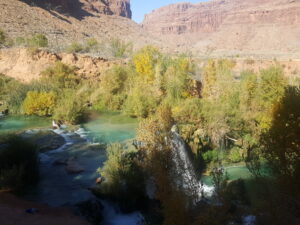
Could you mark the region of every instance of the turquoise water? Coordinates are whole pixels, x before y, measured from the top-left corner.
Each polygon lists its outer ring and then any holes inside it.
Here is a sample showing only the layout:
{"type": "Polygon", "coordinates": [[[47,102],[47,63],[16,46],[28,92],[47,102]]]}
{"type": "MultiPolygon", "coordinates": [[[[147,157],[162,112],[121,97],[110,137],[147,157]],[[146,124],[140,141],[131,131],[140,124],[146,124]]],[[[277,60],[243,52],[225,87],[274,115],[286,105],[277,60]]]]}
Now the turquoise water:
{"type": "Polygon", "coordinates": [[[9,133],[21,131],[29,129],[40,128],[50,128],[51,126],[51,120],[47,118],[43,117],[31,116],[10,116],[6,117],[0,118],[0,134],[3,133],[9,133]]]}
{"type": "Polygon", "coordinates": [[[136,134],[136,130],[138,125],[137,119],[130,118],[126,116],[122,115],[118,113],[103,113],[98,115],[97,119],[91,121],[82,125],[83,129],[89,132],[85,135],[93,142],[107,143],[120,142],[130,139],[134,138],[136,134]]]}
{"type": "MultiPolygon", "coordinates": [[[[229,180],[245,179],[249,179],[252,178],[252,175],[246,166],[238,166],[234,167],[228,167],[224,169],[226,170],[229,180]]],[[[210,176],[204,176],[200,179],[202,180],[204,184],[209,185],[213,185],[212,182],[212,177],[210,176]]]]}

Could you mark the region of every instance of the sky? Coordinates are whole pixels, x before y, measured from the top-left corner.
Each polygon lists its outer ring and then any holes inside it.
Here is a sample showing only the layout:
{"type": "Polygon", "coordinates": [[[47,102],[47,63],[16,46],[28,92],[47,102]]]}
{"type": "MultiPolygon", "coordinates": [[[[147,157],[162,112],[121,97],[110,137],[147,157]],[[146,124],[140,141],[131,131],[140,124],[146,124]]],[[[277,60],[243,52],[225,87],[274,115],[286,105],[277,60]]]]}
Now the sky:
{"type": "Polygon", "coordinates": [[[131,7],[133,15],[133,20],[137,22],[138,23],[142,22],[143,18],[144,18],[144,14],[151,12],[153,10],[166,5],[174,3],[183,2],[190,2],[195,3],[200,2],[205,0],[131,0],[131,7]]]}

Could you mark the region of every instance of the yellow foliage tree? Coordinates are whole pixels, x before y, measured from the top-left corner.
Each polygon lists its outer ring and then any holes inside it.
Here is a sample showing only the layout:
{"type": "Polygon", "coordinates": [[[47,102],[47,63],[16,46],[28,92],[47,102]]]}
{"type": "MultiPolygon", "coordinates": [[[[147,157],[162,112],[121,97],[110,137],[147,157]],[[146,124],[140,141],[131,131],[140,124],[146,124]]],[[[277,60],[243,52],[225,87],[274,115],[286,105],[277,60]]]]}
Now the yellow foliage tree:
{"type": "Polygon", "coordinates": [[[209,60],[205,68],[205,70],[203,74],[203,88],[202,93],[203,97],[212,97],[215,93],[217,77],[217,72],[215,63],[213,60],[209,60]]]}
{"type": "Polygon", "coordinates": [[[137,72],[141,75],[148,81],[153,81],[155,76],[155,67],[157,63],[161,57],[161,54],[158,49],[152,46],[146,46],[137,52],[133,57],[133,63],[137,72]]]}
{"type": "Polygon", "coordinates": [[[27,94],[25,99],[23,103],[23,109],[25,114],[28,115],[48,116],[52,115],[54,108],[56,100],[56,95],[52,92],[48,92],[50,93],[45,92],[29,91],[27,94]]]}

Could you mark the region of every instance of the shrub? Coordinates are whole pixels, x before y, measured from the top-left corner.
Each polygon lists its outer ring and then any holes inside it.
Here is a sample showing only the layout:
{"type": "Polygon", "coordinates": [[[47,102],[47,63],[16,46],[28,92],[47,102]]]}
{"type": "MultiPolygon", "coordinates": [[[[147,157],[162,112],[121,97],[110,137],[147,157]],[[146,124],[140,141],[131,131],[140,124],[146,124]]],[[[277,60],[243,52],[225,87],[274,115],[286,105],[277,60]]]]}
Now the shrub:
{"type": "Polygon", "coordinates": [[[106,180],[101,184],[100,189],[101,194],[109,195],[114,199],[119,201],[123,207],[123,208],[128,207],[126,210],[130,210],[130,208],[133,210],[141,203],[139,200],[143,199],[145,195],[144,191],[145,187],[144,182],[144,175],[141,169],[138,165],[136,160],[138,156],[138,152],[130,151],[126,151],[121,144],[113,144],[108,147],[107,152],[107,161],[105,162],[103,167],[98,169],[97,172],[106,180]]]}
{"type": "Polygon", "coordinates": [[[4,45],[5,45],[7,37],[4,31],[0,29],[0,47],[4,45]]]}
{"type": "Polygon", "coordinates": [[[229,161],[233,163],[237,163],[242,161],[243,159],[243,150],[237,147],[235,147],[231,149],[228,156],[229,161]]]}
{"type": "Polygon", "coordinates": [[[202,153],[202,156],[205,162],[207,163],[214,162],[218,161],[219,157],[219,153],[217,149],[213,149],[215,150],[212,150],[202,153]]]}
{"type": "Polygon", "coordinates": [[[38,179],[38,158],[35,146],[21,138],[16,136],[11,136],[7,138],[0,137],[0,189],[9,189],[16,192],[21,193],[23,192],[25,188],[36,183],[38,179]]]}
{"type": "Polygon", "coordinates": [[[88,52],[92,51],[93,49],[97,49],[98,45],[99,45],[98,41],[94,38],[89,38],[91,39],[87,39],[85,45],[85,51],[88,52]]]}
{"type": "Polygon", "coordinates": [[[71,45],[66,48],[66,52],[69,53],[79,53],[84,51],[85,49],[85,48],[82,44],[75,42],[74,41],[71,45]]]}
{"type": "Polygon", "coordinates": [[[26,46],[26,38],[22,37],[17,37],[15,40],[15,44],[18,46],[26,46]]]}
{"type": "Polygon", "coordinates": [[[8,37],[6,33],[2,30],[0,28],[0,48],[3,47],[9,47],[13,46],[14,43],[12,39],[8,37]]]}
{"type": "Polygon", "coordinates": [[[126,42],[119,39],[113,39],[110,43],[111,50],[114,57],[119,58],[123,58],[126,54],[132,47],[131,43],[126,43],[126,42]]]}
{"type": "Polygon", "coordinates": [[[108,71],[102,76],[100,85],[103,93],[113,94],[113,95],[121,93],[124,89],[125,87],[125,83],[127,79],[128,75],[126,70],[120,66],[114,66],[113,68],[108,71]]]}
{"type": "Polygon", "coordinates": [[[27,39],[27,43],[28,47],[35,47],[39,48],[39,47],[43,48],[44,47],[48,47],[48,40],[46,36],[42,34],[36,34],[31,37],[27,39]]]}
{"type": "Polygon", "coordinates": [[[58,61],[52,66],[48,68],[44,71],[41,73],[45,82],[49,83],[51,85],[60,89],[67,88],[76,88],[79,83],[79,79],[75,71],[75,67],[70,67],[58,61]]]}
{"type": "Polygon", "coordinates": [[[60,99],[58,100],[56,108],[54,109],[54,113],[53,117],[57,120],[61,120],[67,122],[71,124],[76,124],[84,120],[85,114],[85,110],[86,108],[82,98],[79,96],[73,91],[65,91],[60,97],[60,99]]]}
{"type": "Polygon", "coordinates": [[[125,88],[126,83],[128,76],[127,71],[123,68],[119,66],[114,66],[113,68],[108,71],[103,75],[100,83],[100,87],[98,99],[96,105],[96,109],[101,110],[120,110],[126,97],[125,88]]]}
{"type": "Polygon", "coordinates": [[[158,100],[153,94],[152,96],[150,91],[150,93],[148,93],[144,91],[146,90],[141,87],[135,87],[132,91],[128,96],[125,103],[124,108],[124,112],[128,115],[136,117],[140,117],[144,118],[148,116],[152,113],[156,111],[155,110],[158,104],[158,100]]]}
{"type": "Polygon", "coordinates": [[[29,91],[27,94],[25,99],[23,103],[23,109],[25,114],[28,115],[48,116],[52,115],[53,113],[56,101],[56,96],[53,92],[47,93],[33,91],[29,91]]]}

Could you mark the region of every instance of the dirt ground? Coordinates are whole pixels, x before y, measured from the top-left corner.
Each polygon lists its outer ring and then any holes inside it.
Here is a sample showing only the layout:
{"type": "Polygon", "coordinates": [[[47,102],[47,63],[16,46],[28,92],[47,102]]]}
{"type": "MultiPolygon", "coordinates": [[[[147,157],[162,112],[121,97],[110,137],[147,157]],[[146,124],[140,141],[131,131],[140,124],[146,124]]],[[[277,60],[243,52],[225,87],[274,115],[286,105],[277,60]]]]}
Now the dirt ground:
{"type": "Polygon", "coordinates": [[[23,200],[8,193],[0,193],[0,224],[3,225],[86,225],[90,224],[81,218],[74,215],[72,213],[69,209],[65,208],[53,208],[46,205],[41,204],[27,201],[23,200]],[[40,211],[34,214],[29,214],[24,211],[30,208],[35,208],[40,211]]]}

